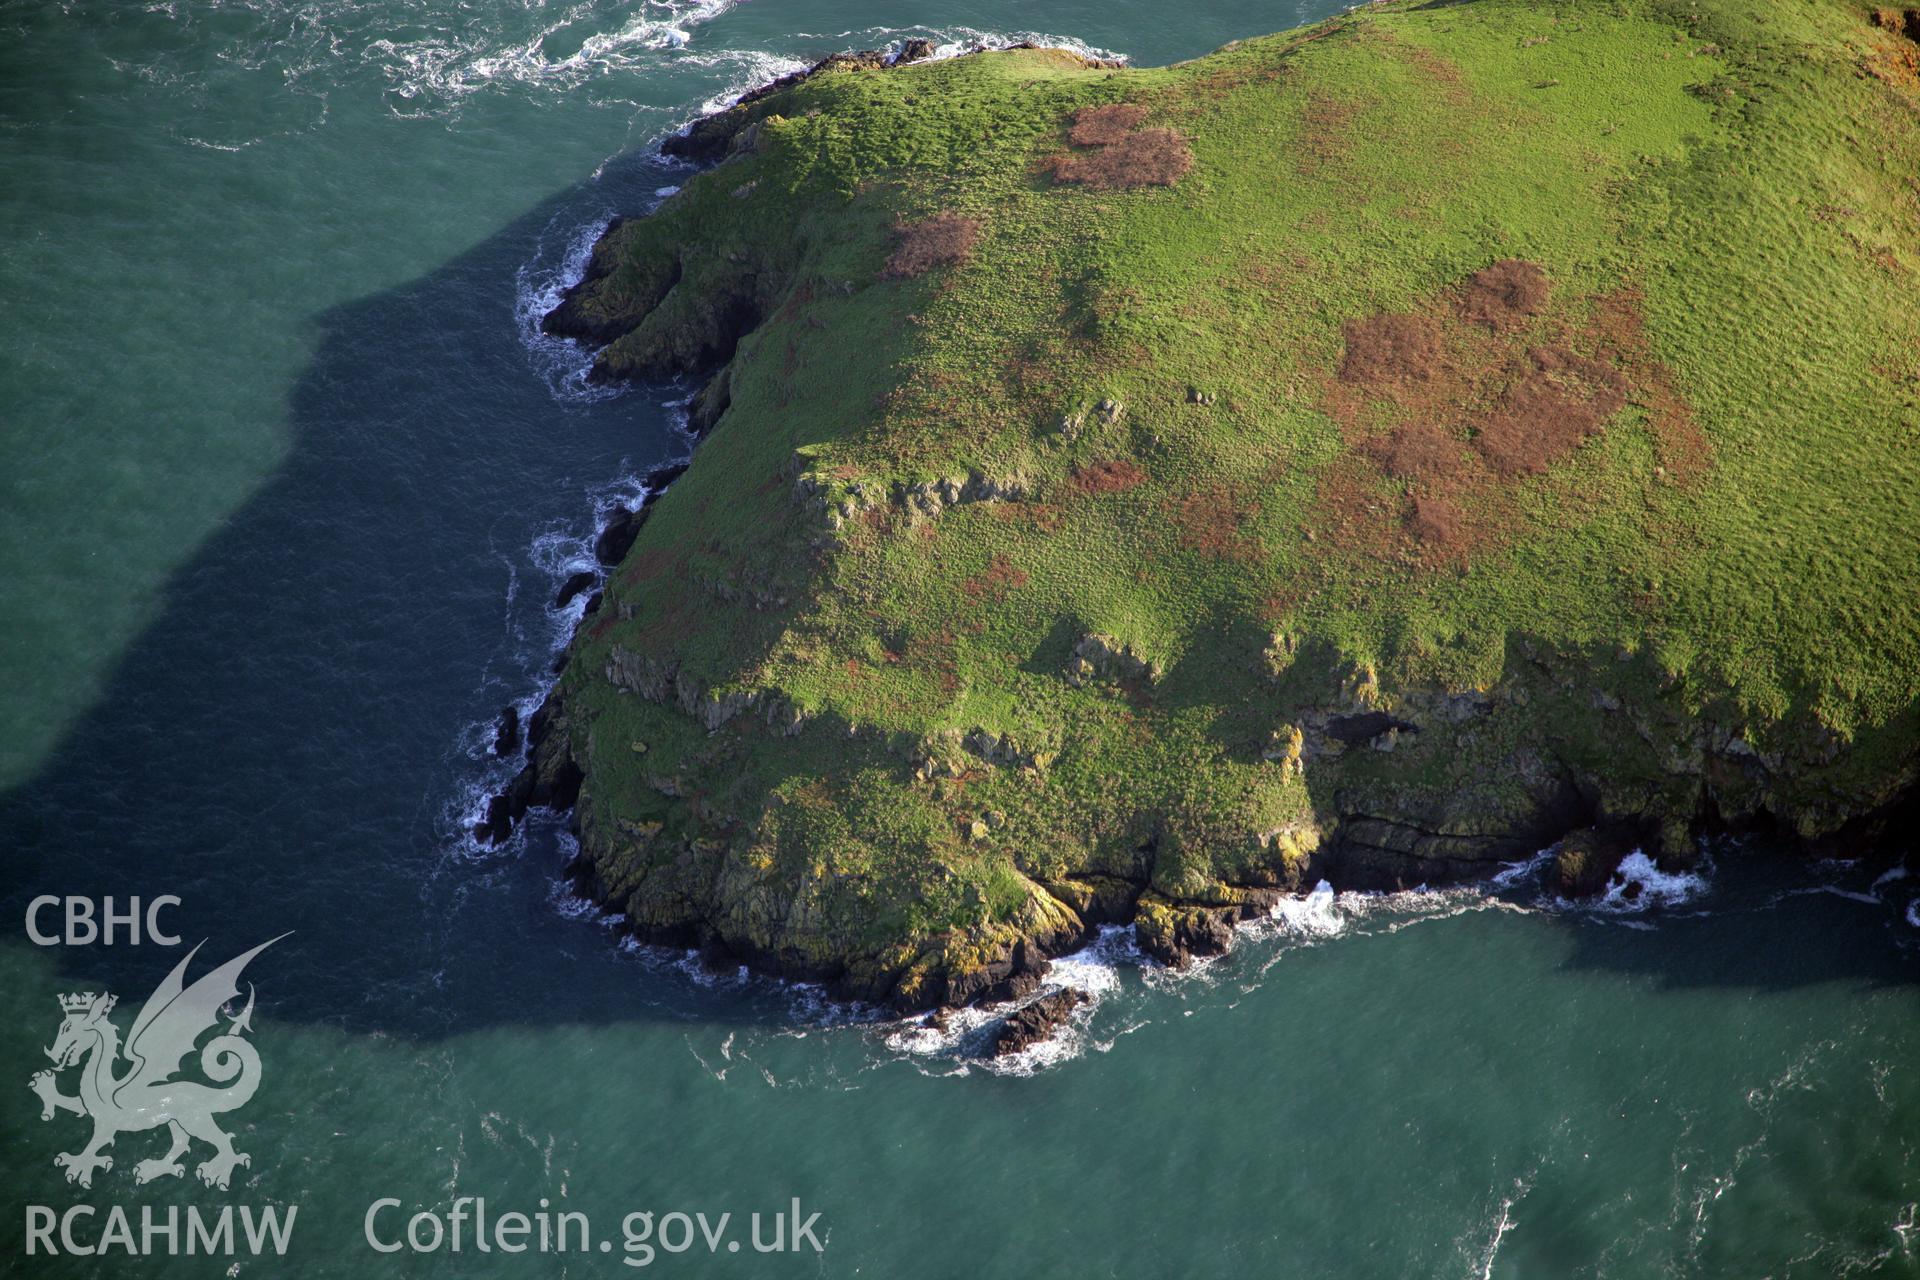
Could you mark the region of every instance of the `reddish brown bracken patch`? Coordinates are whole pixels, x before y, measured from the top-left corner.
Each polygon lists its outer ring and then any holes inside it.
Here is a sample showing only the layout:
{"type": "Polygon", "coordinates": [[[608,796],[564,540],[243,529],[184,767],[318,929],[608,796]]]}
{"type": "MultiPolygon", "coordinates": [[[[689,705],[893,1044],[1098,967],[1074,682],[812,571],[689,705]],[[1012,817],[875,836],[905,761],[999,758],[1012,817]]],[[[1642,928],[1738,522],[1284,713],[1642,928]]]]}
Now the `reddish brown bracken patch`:
{"type": "Polygon", "coordinates": [[[1878,27],[1903,36],[1913,42],[1920,43],[1920,9],[1880,8],[1873,15],[1873,22],[1878,27]]]}
{"type": "Polygon", "coordinates": [[[1119,142],[1146,119],[1148,112],[1146,108],[1135,104],[1116,103],[1080,109],[1073,117],[1074,122],[1068,134],[1069,141],[1076,146],[1087,147],[1112,145],[1119,142]]]}
{"type": "Polygon", "coordinates": [[[1523,260],[1500,260],[1468,277],[1461,305],[1462,313],[1471,321],[1496,330],[1515,327],[1540,314],[1547,305],[1550,289],[1546,275],[1537,265],[1523,260]]]}
{"type": "MultiPolygon", "coordinates": [[[[1351,451],[1326,467],[1319,478],[1321,528],[1332,544],[1376,558],[1428,565],[1462,562],[1520,526],[1523,512],[1515,480],[1544,475],[1572,456],[1630,402],[1646,409],[1660,469],[1654,480],[1690,484],[1712,464],[1710,446],[1643,334],[1638,294],[1630,289],[1555,307],[1547,275],[1532,263],[1505,259],[1482,269],[1417,312],[1357,318],[1343,326],[1344,350],[1335,373],[1323,383],[1323,406],[1341,425],[1351,451]]],[[[1554,490],[1566,519],[1579,519],[1594,505],[1589,489],[1569,477],[1554,490]]]]}
{"type": "Polygon", "coordinates": [[[1171,128],[1152,128],[1128,134],[1120,142],[1086,151],[1056,155],[1050,165],[1056,182],[1082,185],[1097,189],[1118,189],[1173,185],[1193,167],[1192,153],[1185,137],[1171,128]]]}
{"type": "Polygon", "coordinates": [[[1089,495],[1123,492],[1138,486],[1148,478],[1145,471],[1129,459],[1097,461],[1073,470],[1068,478],[1068,486],[1077,493],[1089,495]]]}
{"type": "Polygon", "coordinates": [[[1427,379],[1439,354],[1440,342],[1438,327],[1426,317],[1411,315],[1378,315],[1348,322],[1343,328],[1346,346],[1339,373],[1342,382],[1367,386],[1427,379]]]}
{"type": "MultiPolygon", "coordinates": [[[[690,590],[640,590],[647,602],[638,619],[624,624],[621,639],[637,649],[666,650],[697,633],[702,622],[708,620],[710,605],[702,593],[690,590]]],[[[688,559],[684,551],[649,546],[633,550],[614,573],[623,591],[646,588],[664,581],[676,581],[686,578],[688,559]]],[[[603,606],[589,626],[589,637],[598,637],[619,618],[619,611],[603,606]]]]}
{"type": "Polygon", "coordinates": [[[1444,429],[1429,422],[1419,421],[1398,426],[1388,436],[1365,441],[1365,450],[1388,476],[1408,480],[1450,478],[1456,475],[1462,466],[1462,443],[1444,429]]]}
{"type": "Polygon", "coordinates": [[[1070,183],[1098,189],[1117,189],[1172,185],[1192,169],[1193,159],[1186,137],[1171,128],[1137,128],[1148,114],[1145,108],[1132,104],[1108,104],[1076,111],[1067,138],[1078,149],[1050,156],[1042,165],[1058,183],[1070,183]]]}
{"type": "Polygon", "coordinates": [[[1258,513],[1257,505],[1231,487],[1216,485],[1175,499],[1168,504],[1169,519],[1178,532],[1180,546],[1209,556],[1253,562],[1261,558],[1261,548],[1258,542],[1244,532],[1244,525],[1258,513]]]}
{"type": "Polygon", "coordinates": [[[1904,40],[1888,50],[1870,52],[1865,59],[1866,70],[1881,80],[1910,91],[1920,88],[1920,9],[1880,8],[1871,15],[1874,25],[1904,40]]]}
{"type": "Polygon", "coordinates": [[[1023,525],[1042,533],[1052,533],[1060,527],[1061,513],[1058,507],[1050,504],[1026,502],[1003,502],[987,504],[986,511],[993,518],[1008,524],[1023,525]]]}
{"type": "Polygon", "coordinates": [[[816,292],[814,282],[809,278],[796,286],[779,312],[779,319],[788,322],[796,322],[801,318],[806,307],[815,302],[816,292]]]}
{"type": "Polygon", "coordinates": [[[962,585],[962,590],[970,599],[998,601],[1005,598],[1008,593],[1026,585],[1030,579],[1027,573],[1013,565],[1005,554],[994,554],[986,570],[980,574],[966,580],[962,585]]]}
{"type": "Polygon", "coordinates": [[[1428,79],[1441,87],[1451,105],[1464,107],[1471,99],[1471,94],[1466,90],[1464,78],[1458,65],[1436,53],[1421,46],[1405,44],[1400,46],[1401,56],[1428,79]]]}
{"type": "Polygon", "coordinates": [[[1668,480],[1688,485],[1703,477],[1712,465],[1712,445],[1694,418],[1691,406],[1675,386],[1667,367],[1652,356],[1645,334],[1640,291],[1628,286],[1600,297],[1594,309],[1594,327],[1597,339],[1628,364],[1630,398],[1647,409],[1658,462],[1668,480]]]}
{"type": "Polygon", "coordinates": [[[907,278],[921,275],[937,267],[960,264],[969,258],[979,238],[980,225],[977,220],[950,212],[942,212],[920,221],[895,223],[896,246],[882,273],[884,278],[907,278]]]}
{"type": "Polygon", "coordinates": [[[1465,521],[1459,508],[1447,497],[1429,494],[1414,496],[1406,524],[1408,531],[1424,545],[1446,551],[1463,550],[1465,521]]]}
{"type": "Polygon", "coordinates": [[[617,573],[618,579],[624,588],[633,588],[671,574],[677,574],[683,569],[685,556],[658,546],[646,546],[632,552],[622,562],[617,573]]]}
{"type": "Polygon", "coordinates": [[[903,655],[904,666],[930,673],[944,693],[956,693],[959,686],[956,639],[952,631],[948,629],[929,634],[916,634],[908,638],[903,655]]]}
{"type": "Polygon", "coordinates": [[[1558,346],[1530,349],[1518,377],[1502,393],[1493,411],[1483,418],[1472,444],[1493,470],[1504,476],[1542,473],[1600,432],[1603,424],[1626,404],[1626,380],[1611,364],[1577,355],[1558,346]]]}

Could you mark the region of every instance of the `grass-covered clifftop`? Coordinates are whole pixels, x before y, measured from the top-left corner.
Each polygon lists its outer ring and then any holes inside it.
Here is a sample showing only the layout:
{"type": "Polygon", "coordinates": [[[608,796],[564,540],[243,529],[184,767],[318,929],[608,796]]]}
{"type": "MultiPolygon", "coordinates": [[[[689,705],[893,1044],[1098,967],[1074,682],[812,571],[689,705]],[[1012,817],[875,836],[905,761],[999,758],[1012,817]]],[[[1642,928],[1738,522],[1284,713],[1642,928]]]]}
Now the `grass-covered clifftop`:
{"type": "Polygon", "coordinates": [[[681,148],[725,157],[650,216],[616,224],[550,327],[600,345],[601,377],[692,377],[709,434],[689,471],[651,510],[576,640],[537,754],[538,793],[579,791],[583,882],[645,935],[702,940],[860,994],[923,1004],[978,995],[1099,922],[1132,920],[1160,954],[1219,946],[1227,920],[1317,878],[1367,885],[1476,876],[1578,825],[1621,821],[1675,859],[1706,820],[1768,819],[1815,842],[1870,819],[1912,786],[1920,729],[1920,498],[1920,21],[1833,0],[1628,0],[1601,6],[1474,0],[1372,9],[1163,69],[1116,69],[1037,49],[894,67],[838,63],[703,123],[681,148]]]}

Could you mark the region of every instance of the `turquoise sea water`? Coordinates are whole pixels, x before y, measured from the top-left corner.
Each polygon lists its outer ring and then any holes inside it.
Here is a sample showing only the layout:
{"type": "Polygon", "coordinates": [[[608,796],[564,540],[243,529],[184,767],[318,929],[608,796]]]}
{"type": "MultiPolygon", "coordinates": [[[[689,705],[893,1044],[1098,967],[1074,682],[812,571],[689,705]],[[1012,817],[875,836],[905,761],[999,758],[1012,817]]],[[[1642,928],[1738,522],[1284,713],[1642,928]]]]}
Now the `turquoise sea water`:
{"type": "Polygon", "coordinates": [[[1322,15],[1329,6],[955,3],[494,3],[415,0],[0,6],[0,833],[0,1050],[1,1270],[39,1276],[226,1274],[229,1259],[26,1257],[27,1206],[299,1206],[287,1257],[238,1260],[238,1275],[625,1275],[627,1212],[731,1214],[732,1241],[798,1196],[825,1251],[655,1251],[648,1272],[750,1276],[1920,1276],[1920,1010],[1912,882],[1721,848],[1708,878],[1641,912],[1563,911],[1521,874],[1486,892],[1306,901],[1191,978],[1140,969],[1118,936],[1062,970],[1096,998],[1066,1041],[996,1072],[940,1036],[824,1005],[809,991],[703,972],[680,956],[624,949],[559,888],[566,839],[554,823],[482,855],[458,831],[498,771],[485,750],[497,709],[533,697],[568,622],[544,608],[603,508],[683,447],[663,391],[589,395],[575,354],[534,337],[531,322],[602,222],[683,179],[648,144],[717,99],[825,53],[927,34],[944,43],[1043,35],[1157,64],[1322,15]],[[39,894],[181,896],[168,922],[214,962],[293,929],[250,968],[265,1083],[234,1129],[253,1161],[223,1193],[188,1179],[135,1186],[131,1167],[165,1142],[129,1134],[88,1191],[66,1184],[52,1159],[85,1137],[72,1115],[44,1122],[26,1084],[60,1022],[59,992],[113,989],[129,1014],[179,956],[163,947],[35,948],[21,927],[28,899],[39,894]],[[574,1255],[374,1252],[362,1235],[368,1205],[393,1197],[382,1237],[467,1195],[503,1211],[574,1208],[613,1249],[574,1255]]]}

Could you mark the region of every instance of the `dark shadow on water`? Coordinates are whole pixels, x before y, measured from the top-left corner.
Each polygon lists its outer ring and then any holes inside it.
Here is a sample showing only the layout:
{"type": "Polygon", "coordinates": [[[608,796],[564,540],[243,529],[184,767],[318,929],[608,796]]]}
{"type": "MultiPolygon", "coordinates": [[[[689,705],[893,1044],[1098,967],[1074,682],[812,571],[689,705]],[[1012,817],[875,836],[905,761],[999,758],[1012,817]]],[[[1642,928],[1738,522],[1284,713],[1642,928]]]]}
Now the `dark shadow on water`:
{"type": "Polygon", "coordinates": [[[1889,862],[1888,850],[1861,850],[1857,865],[1813,864],[1778,837],[1714,840],[1706,891],[1682,903],[1621,917],[1598,912],[1567,917],[1574,946],[1563,964],[1567,969],[1604,970],[1652,978],[1660,989],[1725,988],[1764,992],[1819,985],[1856,990],[1901,986],[1920,996],[1920,931],[1906,920],[1906,907],[1920,892],[1912,878],[1877,882],[1889,862]]]}
{"type": "MultiPolygon", "coordinates": [[[[549,892],[565,855],[552,829],[480,861],[459,855],[455,818],[484,766],[484,724],[508,702],[530,696],[549,661],[551,580],[533,566],[528,548],[541,533],[590,531],[593,491],[685,451],[657,391],[582,404],[556,400],[520,337],[514,313],[516,271],[528,262],[559,263],[569,242],[606,212],[640,210],[669,174],[637,154],[590,183],[556,195],[479,246],[412,284],[325,313],[313,363],[289,399],[290,450],[282,468],[168,583],[159,616],[128,652],[98,705],[73,728],[32,782],[0,798],[10,849],[0,880],[0,907],[18,930],[28,899],[41,894],[184,899],[167,921],[212,964],[287,929],[296,932],[250,969],[272,1016],[397,1027],[424,1034],[501,1021],[579,1021],[664,1013],[698,1003],[672,981],[644,982],[602,929],[561,916],[549,892]]],[[[53,948],[62,975],[140,1001],[165,970],[154,947],[53,948]]]]}

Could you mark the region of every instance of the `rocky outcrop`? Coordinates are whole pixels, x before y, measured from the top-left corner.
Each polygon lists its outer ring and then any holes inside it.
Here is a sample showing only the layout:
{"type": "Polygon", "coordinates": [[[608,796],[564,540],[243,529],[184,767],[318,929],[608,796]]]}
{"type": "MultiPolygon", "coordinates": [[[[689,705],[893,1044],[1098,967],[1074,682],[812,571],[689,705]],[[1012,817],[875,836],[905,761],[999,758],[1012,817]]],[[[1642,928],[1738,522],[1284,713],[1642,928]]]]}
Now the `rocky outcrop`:
{"type": "Polygon", "coordinates": [[[896,487],[893,500],[906,514],[909,521],[934,519],[949,507],[982,502],[1019,501],[1025,494],[1024,484],[1017,479],[999,480],[975,471],[962,478],[947,477],[896,487]]]}
{"type": "Polygon", "coordinates": [[[1073,988],[1064,988],[1039,997],[1006,1017],[994,1035],[991,1052],[993,1057],[1005,1057],[1022,1052],[1047,1039],[1060,1027],[1067,1023],[1076,1008],[1086,1003],[1088,998],[1084,992],[1073,988]]]}
{"type": "Polygon", "coordinates": [[[932,520],[951,508],[978,503],[1019,502],[1027,497],[1026,483],[1022,477],[992,477],[976,469],[964,474],[911,482],[900,482],[887,489],[874,480],[837,480],[805,468],[806,459],[797,455],[793,463],[795,474],[791,494],[797,506],[815,511],[827,532],[837,531],[859,516],[888,506],[911,526],[932,520]]]}
{"type": "MultiPolygon", "coordinates": [[[[608,567],[617,566],[625,557],[644,526],[652,506],[665,493],[667,486],[687,470],[687,463],[674,463],[651,470],[643,479],[644,496],[636,506],[616,506],[596,538],[594,549],[596,560],[608,567]]],[[[571,597],[564,586],[556,607],[571,597]]],[[[577,574],[568,582],[570,587],[581,575],[577,574]]]]}
{"type": "Polygon", "coordinates": [[[809,718],[806,712],[780,693],[758,689],[716,692],[684,672],[678,662],[636,653],[616,645],[612,648],[605,669],[606,678],[614,687],[630,691],[652,702],[671,707],[695,719],[711,732],[748,711],[757,713],[768,727],[789,736],[797,734],[809,718]]]}
{"type": "Polygon", "coordinates": [[[1057,954],[1079,944],[1081,938],[1077,931],[1067,931],[1049,938],[1023,938],[998,946],[985,963],[945,975],[937,990],[928,992],[931,1003],[944,1006],[959,1006],[977,1003],[993,1003],[1024,998],[1036,990],[1050,969],[1049,954],[1057,954]]]}
{"type": "Polygon", "coordinates": [[[1058,741],[1055,735],[1037,733],[1025,735],[976,727],[968,731],[949,729],[926,735],[911,743],[902,754],[918,779],[927,780],[938,778],[960,778],[982,765],[1043,773],[1058,757],[1058,741]]]}
{"type": "Polygon", "coordinates": [[[558,699],[550,696],[527,723],[528,762],[505,791],[490,798],[484,813],[470,833],[480,844],[497,844],[510,837],[514,825],[534,806],[563,811],[574,807],[586,776],[573,758],[558,699]]]}
{"type": "Polygon", "coordinates": [[[608,522],[599,533],[594,544],[595,557],[603,566],[616,567],[626,556],[647,518],[647,509],[644,504],[638,507],[617,506],[613,509],[608,522]]]}
{"type": "Polygon", "coordinates": [[[1373,742],[1389,734],[1418,732],[1418,726],[1412,722],[1378,711],[1329,717],[1325,723],[1324,734],[1346,746],[1373,742]]]}
{"type": "Polygon", "coordinates": [[[1232,948],[1235,923],[1259,917],[1280,896],[1277,892],[1249,894],[1241,903],[1223,906],[1199,905],[1170,901],[1154,893],[1139,899],[1134,920],[1136,946],[1146,955],[1170,967],[1183,969],[1198,959],[1224,954],[1232,948]]]}
{"type": "Polygon", "coordinates": [[[1557,891],[1566,898],[1596,897],[1606,890],[1621,863],[1638,845],[1637,833],[1627,827],[1615,826],[1606,828],[1585,828],[1571,833],[1558,843],[1552,867],[1552,882],[1557,891]]]}
{"type": "Polygon", "coordinates": [[[497,722],[493,746],[495,756],[503,758],[512,754],[519,749],[521,741],[521,728],[519,712],[516,706],[510,704],[503,709],[497,722]]]}
{"type": "Polygon", "coordinates": [[[572,600],[584,592],[590,591],[599,581],[599,574],[592,570],[582,570],[572,574],[563,582],[552,603],[552,609],[564,609],[572,600]]]}
{"type": "Polygon", "coordinates": [[[1075,645],[1066,672],[1067,683],[1077,687],[1102,680],[1149,682],[1157,681],[1163,674],[1162,664],[1138,651],[1134,645],[1120,642],[1112,637],[1096,633],[1083,636],[1075,645]]]}
{"type": "Polygon", "coordinates": [[[703,438],[712,431],[731,404],[731,372],[729,367],[722,367],[708,381],[688,404],[688,430],[697,439],[703,438]]]}
{"type": "Polygon", "coordinates": [[[599,348],[588,379],[601,384],[637,379],[706,376],[728,363],[741,340],[758,327],[787,282],[784,276],[740,255],[685,260],[678,245],[636,254],[633,243],[644,240],[648,225],[625,220],[611,226],[597,242],[586,271],[542,321],[543,332],[599,348]]]}

